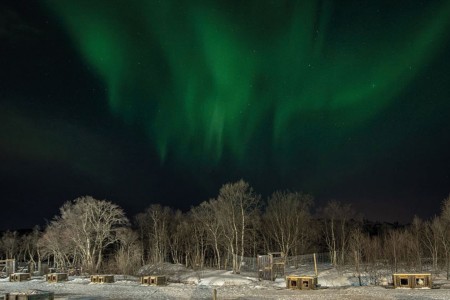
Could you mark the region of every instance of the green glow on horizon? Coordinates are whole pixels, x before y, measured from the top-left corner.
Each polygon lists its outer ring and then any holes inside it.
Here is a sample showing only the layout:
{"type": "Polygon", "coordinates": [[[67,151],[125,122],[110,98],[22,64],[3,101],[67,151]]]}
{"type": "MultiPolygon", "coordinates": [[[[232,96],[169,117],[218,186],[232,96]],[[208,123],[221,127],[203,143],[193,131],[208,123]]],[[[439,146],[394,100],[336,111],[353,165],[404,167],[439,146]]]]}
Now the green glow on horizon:
{"type": "Polygon", "coordinates": [[[375,36],[370,37],[346,28],[337,28],[332,1],[287,1],[289,8],[285,8],[279,3],[248,2],[234,14],[218,4],[213,5],[208,1],[93,1],[68,1],[48,1],[49,5],[62,19],[87,63],[93,66],[103,79],[108,89],[109,105],[112,112],[129,122],[137,122],[146,128],[162,160],[169,154],[207,163],[219,161],[226,153],[240,161],[250,154],[249,144],[264,141],[285,155],[292,155],[300,146],[291,140],[311,124],[315,129],[307,132],[315,138],[335,134],[333,128],[338,124],[339,132],[352,129],[372,120],[395,99],[439,49],[450,20],[450,2],[445,3],[440,7],[431,6],[412,20],[399,17],[398,27],[377,28],[376,23],[369,25],[375,36]]]}

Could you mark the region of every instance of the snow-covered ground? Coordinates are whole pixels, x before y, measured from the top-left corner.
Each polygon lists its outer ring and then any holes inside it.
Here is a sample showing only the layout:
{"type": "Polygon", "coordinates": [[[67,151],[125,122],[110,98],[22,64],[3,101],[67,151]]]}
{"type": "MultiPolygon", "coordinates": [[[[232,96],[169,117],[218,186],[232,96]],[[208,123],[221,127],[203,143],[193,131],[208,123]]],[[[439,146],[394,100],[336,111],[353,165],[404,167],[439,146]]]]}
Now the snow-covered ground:
{"type": "Polygon", "coordinates": [[[86,300],[90,299],[94,300],[155,299],[212,299],[214,289],[216,289],[218,299],[342,299],[356,300],[361,299],[375,300],[388,299],[450,299],[450,282],[443,279],[434,280],[442,285],[441,289],[389,289],[379,286],[355,286],[356,278],[350,273],[340,274],[333,269],[319,273],[319,284],[324,288],[317,290],[289,290],[285,288],[285,281],[281,277],[274,282],[268,281],[260,281],[251,274],[235,275],[228,271],[222,271],[214,270],[197,272],[189,271],[178,277],[176,283],[172,282],[165,286],[144,286],[139,284],[138,277],[132,277],[116,276],[116,282],[107,284],[92,284],[88,278],[82,277],[69,277],[69,281],[61,283],[47,283],[43,277],[33,277],[31,281],[19,282],[10,282],[6,279],[0,279],[0,298],[4,293],[19,292],[25,292],[29,290],[38,290],[51,291],[55,293],[55,299],[86,300]]]}

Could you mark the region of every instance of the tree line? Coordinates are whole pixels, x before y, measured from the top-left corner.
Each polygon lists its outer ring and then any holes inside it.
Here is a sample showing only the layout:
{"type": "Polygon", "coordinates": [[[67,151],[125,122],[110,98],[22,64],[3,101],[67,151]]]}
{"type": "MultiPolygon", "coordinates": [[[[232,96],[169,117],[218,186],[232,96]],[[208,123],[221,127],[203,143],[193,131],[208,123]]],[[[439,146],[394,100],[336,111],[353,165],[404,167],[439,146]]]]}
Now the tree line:
{"type": "Polygon", "coordinates": [[[337,267],[350,264],[369,270],[381,264],[395,271],[406,269],[422,270],[428,268],[447,271],[447,278],[450,273],[450,196],[443,201],[440,214],[429,220],[422,220],[416,216],[408,226],[398,226],[369,222],[360,217],[351,205],[332,200],[312,215],[313,196],[301,192],[277,191],[263,201],[247,182],[241,181],[222,185],[217,197],[203,202],[184,213],[158,204],[153,204],[130,220],[119,206],[106,200],[98,200],[87,195],[65,203],[60,209],[60,213],[42,229],[35,227],[30,233],[20,234],[15,231],[4,232],[0,239],[0,258],[37,263],[46,262],[60,269],[71,267],[82,267],[85,273],[95,273],[104,271],[135,275],[140,266],[165,262],[183,264],[187,267],[197,269],[208,267],[220,269],[230,269],[239,274],[244,257],[253,257],[270,252],[282,252],[288,256],[296,256],[309,253],[328,252],[332,264],[337,267]]]}

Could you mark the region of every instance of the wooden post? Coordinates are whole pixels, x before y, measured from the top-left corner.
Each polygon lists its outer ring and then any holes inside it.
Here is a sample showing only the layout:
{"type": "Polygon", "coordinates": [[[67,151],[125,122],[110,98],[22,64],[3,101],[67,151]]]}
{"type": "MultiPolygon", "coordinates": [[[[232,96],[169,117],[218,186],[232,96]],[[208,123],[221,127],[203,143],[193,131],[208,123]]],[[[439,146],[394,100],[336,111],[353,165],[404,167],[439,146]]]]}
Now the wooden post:
{"type": "Polygon", "coordinates": [[[314,262],[314,266],[316,278],[318,276],[317,265],[316,257],[316,253],[314,253],[313,256],[314,262]]]}
{"type": "Polygon", "coordinates": [[[213,300],[217,300],[217,290],[215,289],[213,289],[213,300]]]}
{"type": "Polygon", "coordinates": [[[361,277],[361,275],[359,267],[359,254],[357,250],[354,251],[355,255],[354,254],[355,258],[355,264],[357,275],[358,273],[359,286],[362,286],[361,277]]]}

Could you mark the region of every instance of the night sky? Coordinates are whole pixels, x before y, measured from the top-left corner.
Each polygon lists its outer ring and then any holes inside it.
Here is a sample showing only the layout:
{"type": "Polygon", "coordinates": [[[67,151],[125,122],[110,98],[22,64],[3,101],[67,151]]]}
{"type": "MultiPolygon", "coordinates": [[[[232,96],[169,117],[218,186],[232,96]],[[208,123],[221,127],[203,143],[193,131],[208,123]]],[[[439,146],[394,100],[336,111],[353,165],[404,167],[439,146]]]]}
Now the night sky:
{"type": "Polygon", "coordinates": [[[416,214],[426,219],[439,212],[440,202],[450,194],[450,1],[416,1],[410,0],[360,1],[162,0],[72,0],[36,1],[11,0],[0,3],[0,229],[15,229],[43,224],[54,216],[64,202],[86,194],[120,204],[130,218],[154,202],[185,210],[217,195],[222,184],[243,179],[265,197],[279,188],[312,193],[318,207],[332,199],[350,203],[368,219],[407,222],[416,214]]]}

